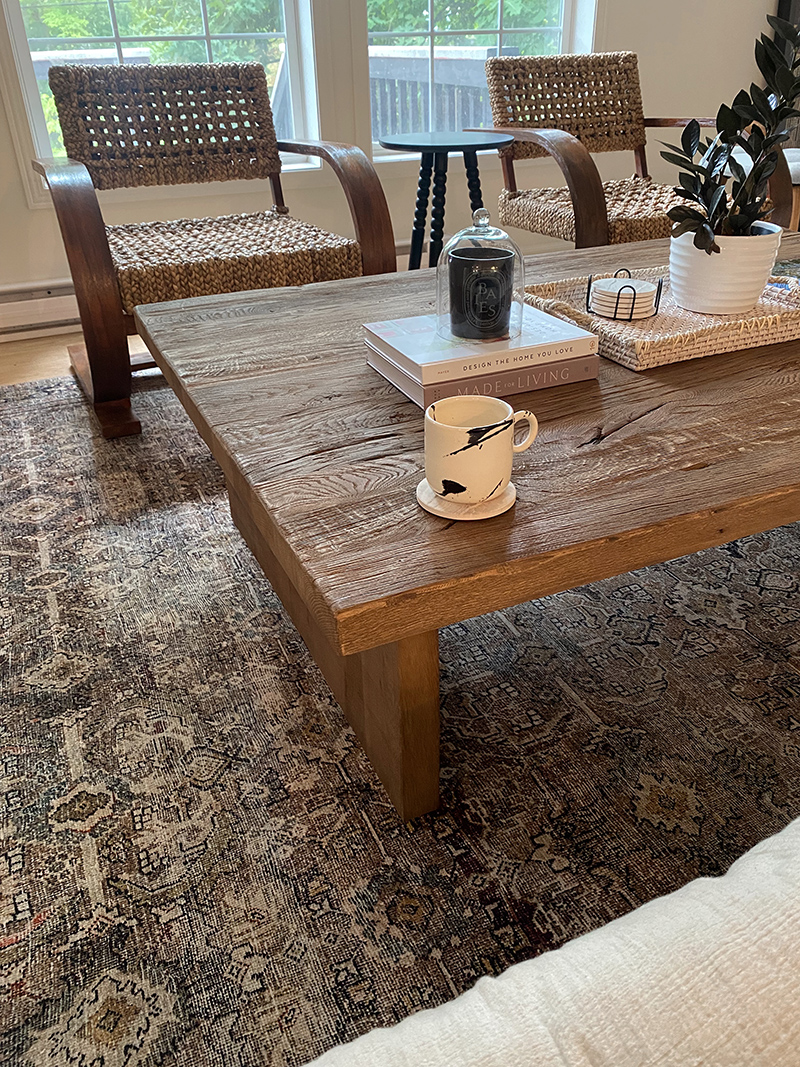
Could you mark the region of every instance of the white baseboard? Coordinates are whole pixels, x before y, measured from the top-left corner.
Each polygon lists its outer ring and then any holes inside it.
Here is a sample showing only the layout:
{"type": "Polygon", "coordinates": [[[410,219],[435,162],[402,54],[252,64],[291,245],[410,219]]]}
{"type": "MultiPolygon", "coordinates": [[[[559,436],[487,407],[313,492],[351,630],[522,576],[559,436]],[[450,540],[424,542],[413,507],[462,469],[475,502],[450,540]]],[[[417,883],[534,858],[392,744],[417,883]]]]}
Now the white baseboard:
{"type": "Polygon", "coordinates": [[[56,332],[80,323],[76,296],[65,287],[57,289],[8,292],[0,294],[0,341],[21,335],[30,336],[45,329],[49,332],[56,332]]]}
{"type": "Polygon", "coordinates": [[[44,327],[35,326],[6,333],[0,333],[0,347],[3,343],[24,340],[30,340],[44,337],[68,334],[74,334],[74,343],[81,343],[83,337],[79,323],[71,321],[44,327]]]}

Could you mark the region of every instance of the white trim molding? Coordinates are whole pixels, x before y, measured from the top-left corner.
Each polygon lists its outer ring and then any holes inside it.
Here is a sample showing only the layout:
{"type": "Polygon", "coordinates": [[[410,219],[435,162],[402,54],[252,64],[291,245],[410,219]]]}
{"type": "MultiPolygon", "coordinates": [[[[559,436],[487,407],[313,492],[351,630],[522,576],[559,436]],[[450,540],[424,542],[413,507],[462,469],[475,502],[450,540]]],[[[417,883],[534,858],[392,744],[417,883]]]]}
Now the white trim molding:
{"type": "Polygon", "coordinates": [[[34,173],[31,162],[37,155],[32,132],[32,121],[17,72],[20,69],[14,35],[11,31],[19,7],[6,0],[0,0],[0,90],[5,106],[15,152],[29,209],[46,208],[52,210],[50,196],[41,178],[34,173]]]}

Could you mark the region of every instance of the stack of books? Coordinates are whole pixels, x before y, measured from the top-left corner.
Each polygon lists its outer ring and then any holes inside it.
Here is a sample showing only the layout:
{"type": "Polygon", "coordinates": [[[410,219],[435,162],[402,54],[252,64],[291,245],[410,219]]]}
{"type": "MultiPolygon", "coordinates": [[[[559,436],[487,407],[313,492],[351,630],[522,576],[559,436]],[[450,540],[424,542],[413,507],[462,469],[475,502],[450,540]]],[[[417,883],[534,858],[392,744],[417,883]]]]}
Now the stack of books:
{"type": "Polygon", "coordinates": [[[457,395],[504,396],[597,378],[598,373],[597,336],[529,305],[524,305],[521,335],[513,340],[482,342],[442,337],[438,333],[438,320],[435,314],[365,324],[367,353],[367,363],[422,408],[445,397],[457,395]]]}

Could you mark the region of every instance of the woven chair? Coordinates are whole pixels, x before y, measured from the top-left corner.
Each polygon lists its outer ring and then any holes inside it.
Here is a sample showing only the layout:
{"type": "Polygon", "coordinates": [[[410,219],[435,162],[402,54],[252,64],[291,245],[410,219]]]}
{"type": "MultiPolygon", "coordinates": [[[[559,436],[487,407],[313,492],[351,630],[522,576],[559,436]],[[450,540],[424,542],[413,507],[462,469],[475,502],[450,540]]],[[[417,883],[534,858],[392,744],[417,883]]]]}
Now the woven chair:
{"type": "Polygon", "coordinates": [[[252,64],[77,66],[52,67],[49,75],[68,158],[35,160],[33,165],[49,186],[63,237],[77,297],[85,345],[70,350],[74,372],[94,406],[106,437],[139,433],[142,428],[130,410],[131,370],[154,365],[148,357],[131,360],[126,337],[136,332],[132,309],[139,304],[395,271],[396,267],[393,233],[384,194],[373,166],[358,148],[334,143],[276,140],[263,66],[252,64]],[[235,179],[269,179],[273,203],[271,210],[244,215],[105,226],[95,190],[174,185],[235,179]],[[281,188],[279,151],[318,156],[331,164],[346,194],[357,239],[334,235],[288,215],[281,188]]]}
{"type": "MultiPolygon", "coordinates": [[[[496,57],[485,62],[495,132],[514,134],[515,142],[500,151],[505,185],[499,200],[500,223],[574,242],[577,248],[668,237],[672,225],[665,212],[676,203],[683,203],[670,186],[657,184],[648,175],[645,147],[647,127],[683,127],[690,118],[644,118],[636,54],[625,52],[536,57],[496,57]],[[514,161],[547,155],[555,158],[567,182],[566,188],[517,189],[514,161]],[[634,151],[636,175],[627,179],[603,182],[590,153],[630,150],[634,151]]],[[[782,162],[771,181],[770,192],[777,206],[772,220],[788,226],[791,213],[791,186],[786,165],[782,162]]],[[[700,119],[701,126],[715,127],[715,119],[700,119]]]]}

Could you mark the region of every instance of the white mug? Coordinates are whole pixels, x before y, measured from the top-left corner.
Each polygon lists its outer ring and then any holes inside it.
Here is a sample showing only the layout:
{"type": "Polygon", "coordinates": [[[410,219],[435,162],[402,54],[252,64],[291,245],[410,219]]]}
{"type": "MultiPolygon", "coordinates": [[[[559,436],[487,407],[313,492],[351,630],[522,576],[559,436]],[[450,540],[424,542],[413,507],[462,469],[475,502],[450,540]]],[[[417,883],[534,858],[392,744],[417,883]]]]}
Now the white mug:
{"type": "Polygon", "coordinates": [[[467,395],[445,398],[430,405],[425,412],[425,474],[431,489],[442,498],[465,504],[474,504],[494,498],[505,490],[511,479],[513,455],[529,448],[538,433],[538,423],[534,414],[526,410],[515,412],[509,404],[499,398],[467,395]],[[522,443],[514,444],[514,427],[520,420],[529,422],[529,431],[522,443]]]}

